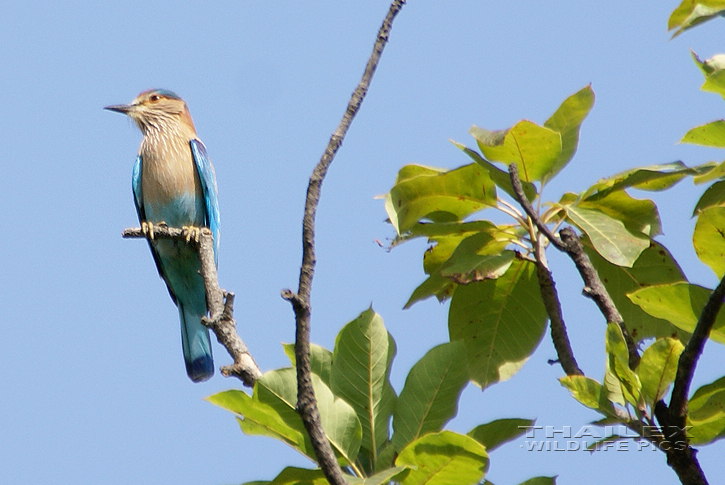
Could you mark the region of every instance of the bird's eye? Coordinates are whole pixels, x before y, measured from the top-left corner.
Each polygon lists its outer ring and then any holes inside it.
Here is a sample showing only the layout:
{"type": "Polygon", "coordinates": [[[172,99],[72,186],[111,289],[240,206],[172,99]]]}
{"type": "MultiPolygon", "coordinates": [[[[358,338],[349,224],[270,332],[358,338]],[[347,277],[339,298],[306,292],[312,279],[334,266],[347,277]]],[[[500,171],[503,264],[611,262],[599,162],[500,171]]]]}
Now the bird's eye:
{"type": "Polygon", "coordinates": [[[149,98],[151,102],[156,102],[160,100],[161,99],[159,95],[153,95],[149,98]]]}

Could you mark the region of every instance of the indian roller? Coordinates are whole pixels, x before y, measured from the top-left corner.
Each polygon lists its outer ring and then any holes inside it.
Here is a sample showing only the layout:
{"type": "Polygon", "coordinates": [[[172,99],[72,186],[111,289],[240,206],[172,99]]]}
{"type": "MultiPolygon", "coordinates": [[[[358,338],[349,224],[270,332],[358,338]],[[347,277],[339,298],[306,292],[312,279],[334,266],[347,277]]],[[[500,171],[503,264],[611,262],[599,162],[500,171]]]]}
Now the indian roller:
{"type": "Polygon", "coordinates": [[[170,90],[155,89],[140,93],[131,104],[108,106],[104,108],[128,115],[138,126],[143,136],[132,173],[132,188],[136,210],[143,230],[147,237],[157,269],[178,309],[180,320],[183,351],[187,374],[192,381],[199,382],[209,379],[214,373],[214,368],[209,331],[200,321],[208,312],[204,285],[200,272],[200,262],[197,252],[188,242],[191,237],[197,237],[201,228],[209,228],[213,234],[215,262],[218,254],[220,223],[215,173],[204,145],[197,137],[195,127],[185,101],[170,90]],[[181,227],[187,235],[187,241],[154,239],[153,226],[181,227]]]}

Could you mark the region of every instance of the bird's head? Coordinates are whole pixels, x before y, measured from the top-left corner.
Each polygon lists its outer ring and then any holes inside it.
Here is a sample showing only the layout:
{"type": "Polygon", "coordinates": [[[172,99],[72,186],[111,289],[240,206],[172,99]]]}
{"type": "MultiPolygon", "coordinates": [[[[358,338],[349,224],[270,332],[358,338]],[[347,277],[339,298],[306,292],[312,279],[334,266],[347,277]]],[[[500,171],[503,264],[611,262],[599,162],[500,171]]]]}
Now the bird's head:
{"type": "Polygon", "coordinates": [[[127,115],[134,120],[144,134],[154,131],[176,130],[183,126],[195,132],[195,128],[186,103],[183,99],[171,91],[160,89],[153,89],[140,93],[130,104],[106,106],[105,109],[122,113],[127,115]]]}

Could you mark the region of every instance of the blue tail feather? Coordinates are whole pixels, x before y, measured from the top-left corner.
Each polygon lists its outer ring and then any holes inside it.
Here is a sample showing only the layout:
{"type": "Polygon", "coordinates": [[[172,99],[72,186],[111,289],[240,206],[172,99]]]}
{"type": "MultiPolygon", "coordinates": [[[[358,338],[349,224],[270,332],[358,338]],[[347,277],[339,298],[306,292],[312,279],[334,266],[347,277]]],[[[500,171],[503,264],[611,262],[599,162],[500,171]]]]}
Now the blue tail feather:
{"type": "Polygon", "coordinates": [[[201,382],[207,380],[213,376],[214,372],[214,366],[210,339],[208,330],[201,322],[202,315],[198,315],[179,302],[178,306],[181,325],[181,330],[183,351],[187,374],[193,382],[201,382]]]}

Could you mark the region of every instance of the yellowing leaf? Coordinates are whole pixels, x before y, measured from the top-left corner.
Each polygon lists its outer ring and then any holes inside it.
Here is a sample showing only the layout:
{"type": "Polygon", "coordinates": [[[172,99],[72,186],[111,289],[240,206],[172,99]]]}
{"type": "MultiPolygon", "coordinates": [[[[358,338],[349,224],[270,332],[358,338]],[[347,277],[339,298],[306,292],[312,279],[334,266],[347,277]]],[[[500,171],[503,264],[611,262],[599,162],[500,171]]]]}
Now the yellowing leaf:
{"type": "Polygon", "coordinates": [[[699,213],[693,237],[693,244],[700,260],[711,268],[719,279],[725,274],[725,207],[711,207],[699,213]]]}
{"type": "Polygon", "coordinates": [[[524,119],[506,131],[490,131],[474,126],[468,131],[477,139],[479,148],[483,154],[488,160],[502,162],[506,164],[517,163],[521,180],[527,182],[540,181],[552,170],[559,159],[562,151],[562,141],[560,133],[548,128],[542,127],[524,119]]]}

